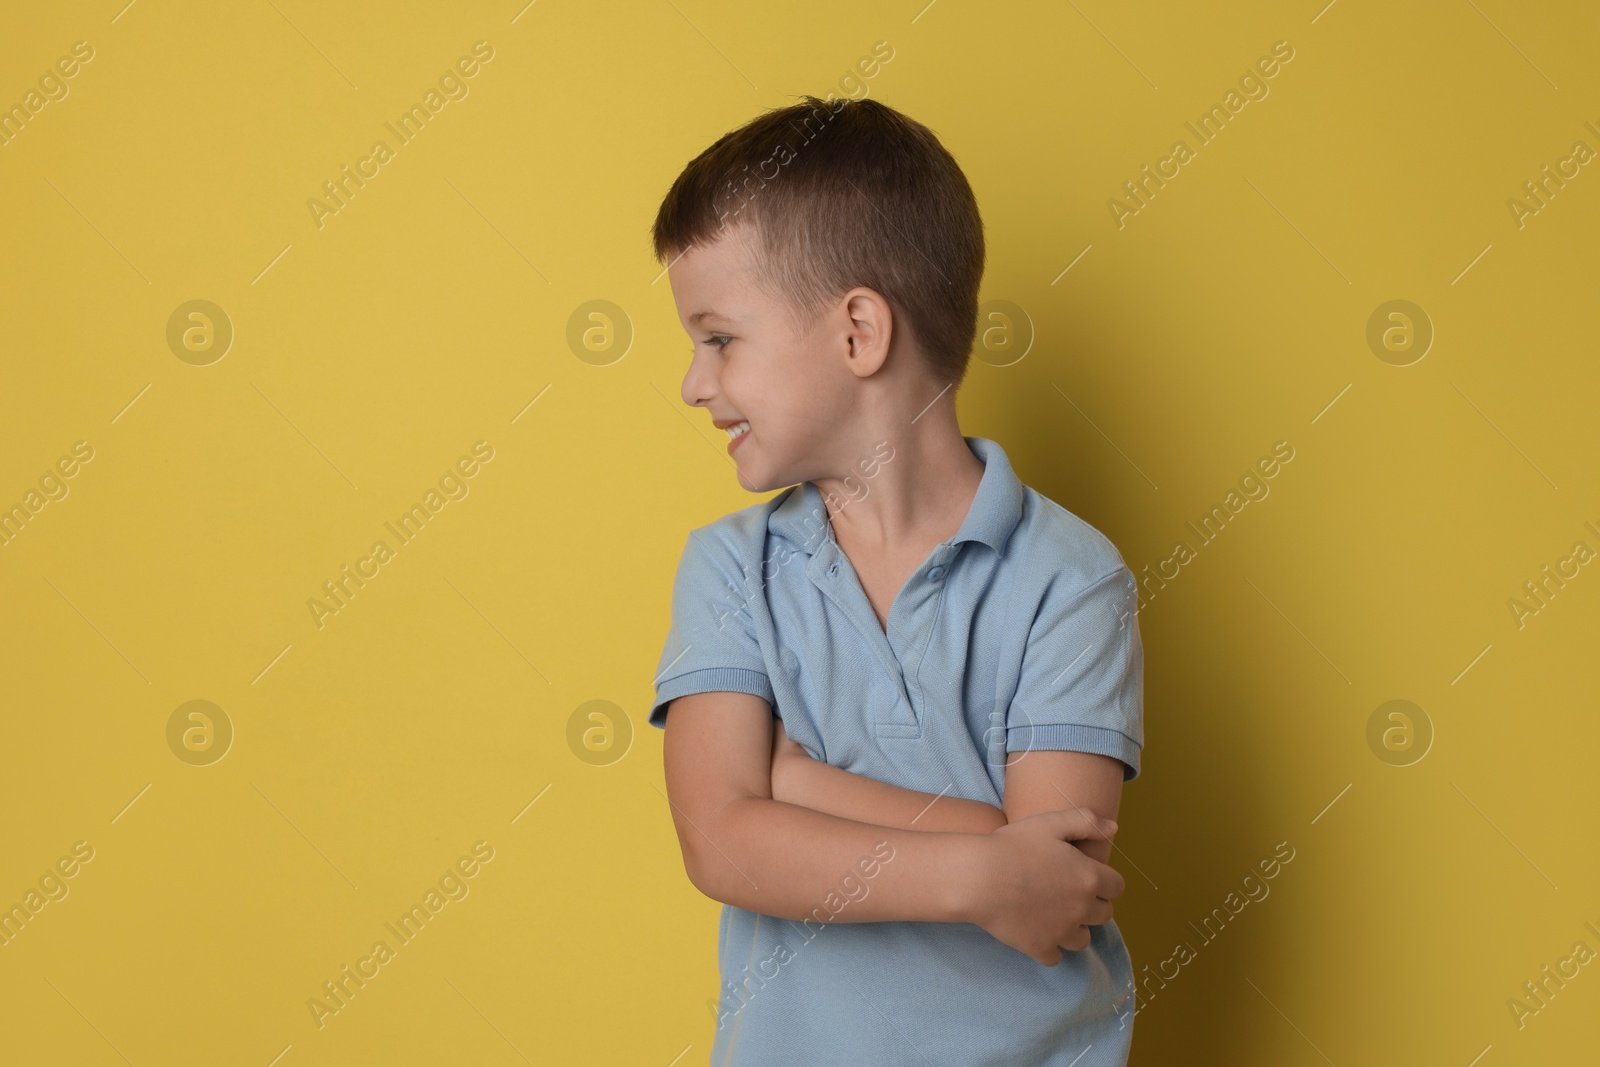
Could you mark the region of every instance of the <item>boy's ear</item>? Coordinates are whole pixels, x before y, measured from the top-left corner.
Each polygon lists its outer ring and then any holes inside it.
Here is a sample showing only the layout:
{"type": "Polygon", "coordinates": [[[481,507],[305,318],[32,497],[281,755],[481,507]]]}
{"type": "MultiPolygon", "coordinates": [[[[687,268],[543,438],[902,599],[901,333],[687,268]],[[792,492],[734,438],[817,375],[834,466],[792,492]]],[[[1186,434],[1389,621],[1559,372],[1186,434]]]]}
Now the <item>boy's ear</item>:
{"type": "Polygon", "coordinates": [[[850,324],[847,340],[850,350],[850,369],[859,376],[866,377],[878,372],[887,358],[893,330],[893,313],[886,300],[880,293],[865,287],[859,287],[847,293],[844,299],[844,308],[850,324]]]}

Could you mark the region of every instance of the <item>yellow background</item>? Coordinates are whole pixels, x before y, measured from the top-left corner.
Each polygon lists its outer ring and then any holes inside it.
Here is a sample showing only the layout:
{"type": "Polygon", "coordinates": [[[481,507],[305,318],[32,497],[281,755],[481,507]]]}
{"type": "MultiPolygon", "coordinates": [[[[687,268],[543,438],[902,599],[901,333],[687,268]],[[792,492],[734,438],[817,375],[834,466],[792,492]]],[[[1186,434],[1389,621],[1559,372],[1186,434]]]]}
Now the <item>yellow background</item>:
{"type": "Polygon", "coordinates": [[[1593,162],[1520,229],[1506,202],[1600,126],[1596,11],[1581,3],[1137,5],[599,3],[342,5],[110,2],[17,7],[0,42],[0,103],[16,103],[78,39],[96,54],[0,153],[6,253],[0,259],[0,505],[11,507],[80,439],[95,455],[0,553],[4,758],[0,904],[10,905],[80,839],[96,854],[0,953],[0,1061],[90,1064],[705,1063],[712,1035],[717,907],[686,882],[664,796],[659,733],[644,723],[686,531],[748,503],[709,419],[677,395],[689,348],[646,236],[658,202],[684,163],[723,132],[801,93],[867,92],[933,127],[967,171],[985,215],[990,255],[983,297],[1021,307],[1034,335],[1025,359],[977,361],[959,400],[964,432],[1001,441],[1023,480],[1105,532],[1141,576],[1280,439],[1297,450],[1269,487],[1144,607],[1147,749],[1120,816],[1118,921],[1139,969],[1187,939],[1198,954],[1136,1017],[1133,1064],[1579,1063],[1600,1037],[1600,964],[1589,964],[1519,1030],[1505,1002],[1599,927],[1595,696],[1600,577],[1591,563],[1519,630],[1506,603],[1600,525],[1594,324],[1600,179],[1593,162]],[[319,1030],[307,1004],[479,840],[496,850],[469,887],[319,1030]],[[494,460],[320,630],[306,605],[480,439],[494,460]],[[1221,134],[1120,230],[1106,206],[1282,39],[1296,52],[1221,134]],[[495,57],[321,229],[305,206],[480,39],[495,57]],[[1366,345],[1368,316],[1392,298],[1419,304],[1437,335],[1419,363],[1393,367],[1366,345]],[[1391,698],[1420,705],[1435,733],[1422,761],[1393,767],[1367,747],[1367,719],[1391,698]],[[222,360],[196,367],[167,347],[168,317],[195,298],[221,306],[236,332],[222,360]],[[220,762],[188,766],[166,742],[173,710],[196,698],[222,707],[235,734],[220,762]],[[569,720],[592,699],[624,707],[634,733],[620,760],[593,766],[569,742],[569,720]],[[591,363],[568,346],[568,317],[597,298],[624,310],[632,343],[591,363]],[[1209,945],[1192,930],[1281,841],[1296,859],[1209,945]],[[880,40],[895,53],[869,80],[846,77],[880,40]]]}

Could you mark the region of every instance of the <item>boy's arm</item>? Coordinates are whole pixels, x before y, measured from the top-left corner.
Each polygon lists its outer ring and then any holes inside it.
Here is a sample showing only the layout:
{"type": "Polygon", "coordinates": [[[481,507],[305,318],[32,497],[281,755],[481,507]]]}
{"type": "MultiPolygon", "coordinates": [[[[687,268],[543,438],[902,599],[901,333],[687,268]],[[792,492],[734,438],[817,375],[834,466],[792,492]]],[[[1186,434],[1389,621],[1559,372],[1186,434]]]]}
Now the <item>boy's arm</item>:
{"type": "Polygon", "coordinates": [[[1007,824],[1007,818],[999,807],[980,801],[908,789],[851,772],[811,757],[802,746],[788,738],[781,721],[775,718],[770,792],[773,799],[848,819],[908,830],[986,834],[1007,824]]]}
{"type": "Polygon", "coordinates": [[[877,860],[868,895],[839,914],[840,921],[917,920],[943,922],[966,921],[968,902],[980,893],[985,838],[978,835],[922,833],[841,818],[772,799],[770,758],[774,717],[763,698],[741,693],[712,692],[679,697],[671,703],[665,723],[664,758],[668,796],[689,879],[709,897],[778,918],[802,919],[824,903],[848,878],[858,885],[877,860]]]}
{"type": "MultiPolygon", "coordinates": [[[[1081,589],[1076,580],[1052,582],[1036,611],[1030,628],[1017,685],[1006,712],[1008,750],[1002,793],[1002,809],[1010,823],[1051,810],[1089,811],[1105,820],[1115,820],[1126,775],[1136,768],[1143,730],[1143,648],[1136,614],[1139,603],[1135,578],[1123,564],[1081,589]],[[1072,741],[1094,736],[1099,746],[1124,758],[1073,749],[1072,741]]],[[[1114,847],[1108,839],[1084,843],[1085,852],[1104,863],[1114,847]]]]}
{"type": "MultiPolygon", "coordinates": [[[[1116,758],[1076,751],[1034,750],[1009,754],[1002,807],[967,799],[941,796],[891,785],[811,758],[802,746],[786,737],[781,721],[776,721],[771,783],[774,799],[855,820],[924,831],[986,833],[1044,811],[1081,809],[1113,822],[1119,808],[1124,765],[1116,758]]],[[[1109,837],[1097,836],[1078,844],[1082,852],[1103,863],[1108,862],[1112,845],[1109,837]]]]}
{"type": "MultiPolygon", "coordinates": [[[[1015,822],[1042,812],[1062,809],[1084,811],[1114,824],[1119,807],[1125,766],[1120,759],[1094,753],[1060,750],[1032,750],[1008,753],[1001,811],[1006,822],[1015,822]]],[[[1086,854],[1102,863],[1109,862],[1114,832],[1109,836],[1100,836],[1079,843],[1078,847],[1086,854]]]]}
{"type": "Polygon", "coordinates": [[[1087,927],[1109,921],[1112,901],[1126,888],[1120,875],[1070,844],[1103,832],[1085,812],[1053,811],[988,834],[912,831],[844,819],[772,799],[770,786],[773,715],[765,699],[741,693],[714,692],[673,699],[666,721],[665,760],[668,798],[690,881],[705,894],[725,903],[780,918],[841,922],[910,921],[975,922],[1001,941],[1050,966],[1060,961],[1060,948],[1077,949],[1087,945],[1087,927]]]}

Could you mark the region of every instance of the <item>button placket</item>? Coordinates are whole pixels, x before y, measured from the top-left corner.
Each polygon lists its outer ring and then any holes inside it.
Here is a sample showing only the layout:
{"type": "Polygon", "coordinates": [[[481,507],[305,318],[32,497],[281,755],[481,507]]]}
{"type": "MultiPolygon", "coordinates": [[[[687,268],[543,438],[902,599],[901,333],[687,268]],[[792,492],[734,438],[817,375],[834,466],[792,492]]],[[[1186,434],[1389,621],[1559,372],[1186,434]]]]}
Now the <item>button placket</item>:
{"type": "Polygon", "coordinates": [[[898,702],[886,711],[892,711],[904,702],[906,721],[886,720],[878,708],[873,710],[872,721],[874,732],[879,736],[920,736],[920,724],[915,721],[915,708],[910,699],[903,668],[889,638],[878,622],[874,611],[858,581],[852,587],[850,583],[834,580],[842,576],[841,569],[847,559],[835,543],[830,542],[823,553],[814,558],[815,569],[810,572],[815,584],[847,617],[866,641],[897,692],[898,702]],[[820,580],[822,575],[827,575],[828,581],[820,580]]]}
{"type": "MultiPolygon", "coordinates": [[[[897,660],[901,663],[908,698],[915,694],[926,708],[926,699],[918,677],[932,632],[933,621],[937,616],[944,589],[940,582],[948,571],[943,561],[948,558],[948,546],[940,545],[934,548],[925,564],[933,563],[911,579],[895,606],[899,611],[898,644],[892,640],[897,660]]],[[[921,723],[921,716],[914,701],[911,705],[912,715],[921,723]]]]}

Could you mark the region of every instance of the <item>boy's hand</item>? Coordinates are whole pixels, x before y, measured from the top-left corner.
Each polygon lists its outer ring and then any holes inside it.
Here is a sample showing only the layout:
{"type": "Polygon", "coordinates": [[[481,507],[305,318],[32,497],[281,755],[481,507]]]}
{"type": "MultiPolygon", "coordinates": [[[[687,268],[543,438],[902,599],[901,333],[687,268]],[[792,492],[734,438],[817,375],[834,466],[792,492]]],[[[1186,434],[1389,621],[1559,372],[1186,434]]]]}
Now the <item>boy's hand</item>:
{"type": "Polygon", "coordinates": [[[1091,941],[1088,926],[1104,924],[1113,918],[1112,901],[1123,893],[1126,884],[1118,871],[1089,857],[1069,842],[1110,836],[1116,825],[1082,810],[1046,811],[1006,825],[981,838],[988,844],[976,887],[972,920],[997,939],[1049,967],[1060,963],[1063,949],[1081,951],[1091,941]]]}

